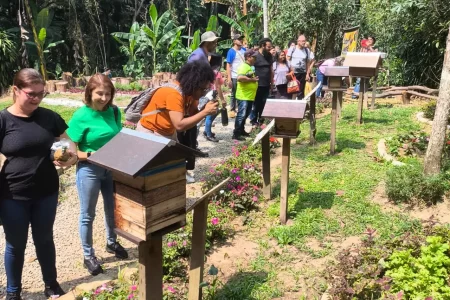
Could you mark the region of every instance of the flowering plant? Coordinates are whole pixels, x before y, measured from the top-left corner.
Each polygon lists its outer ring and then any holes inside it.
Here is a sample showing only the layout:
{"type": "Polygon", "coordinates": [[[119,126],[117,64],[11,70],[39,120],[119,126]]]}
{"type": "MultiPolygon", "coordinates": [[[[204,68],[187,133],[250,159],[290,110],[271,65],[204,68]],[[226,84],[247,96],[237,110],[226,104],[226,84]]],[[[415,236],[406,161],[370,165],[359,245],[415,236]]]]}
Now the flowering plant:
{"type": "Polygon", "coordinates": [[[83,293],[81,296],[77,297],[77,300],[128,300],[137,299],[137,292],[138,290],[136,284],[132,284],[109,282],[111,283],[104,283],[99,287],[92,291],[83,293]]]}
{"type": "Polygon", "coordinates": [[[270,144],[270,148],[273,149],[281,147],[281,143],[279,142],[277,138],[271,136],[269,139],[270,144]]]}

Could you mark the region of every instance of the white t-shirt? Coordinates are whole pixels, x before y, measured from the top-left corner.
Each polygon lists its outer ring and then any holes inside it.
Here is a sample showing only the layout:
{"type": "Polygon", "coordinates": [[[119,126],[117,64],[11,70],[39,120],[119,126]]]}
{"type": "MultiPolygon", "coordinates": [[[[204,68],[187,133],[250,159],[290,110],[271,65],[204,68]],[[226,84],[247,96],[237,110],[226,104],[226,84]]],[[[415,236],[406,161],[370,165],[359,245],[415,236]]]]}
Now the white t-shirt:
{"type": "Polygon", "coordinates": [[[294,47],[289,49],[287,55],[287,56],[291,57],[290,64],[290,66],[294,68],[294,72],[297,73],[306,73],[306,69],[307,61],[308,59],[308,62],[314,59],[314,53],[310,51],[310,50],[306,48],[300,49],[296,46],[294,47]]]}
{"type": "Polygon", "coordinates": [[[227,54],[227,63],[229,63],[231,68],[231,76],[234,80],[238,76],[237,71],[240,66],[245,60],[244,56],[245,50],[241,48],[241,49],[237,51],[233,48],[230,48],[227,54]]]}

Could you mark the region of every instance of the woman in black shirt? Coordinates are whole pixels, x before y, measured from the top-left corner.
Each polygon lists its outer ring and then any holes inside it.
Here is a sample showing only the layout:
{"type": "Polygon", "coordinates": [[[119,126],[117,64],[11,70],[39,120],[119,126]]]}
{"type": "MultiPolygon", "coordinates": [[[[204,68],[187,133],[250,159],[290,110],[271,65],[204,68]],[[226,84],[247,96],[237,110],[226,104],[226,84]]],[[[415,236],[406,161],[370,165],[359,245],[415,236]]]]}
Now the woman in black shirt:
{"type": "Polygon", "coordinates": [[[56,113],[50,110],[38,106],[45,95],[45,82],[37,71],[33,69],[23,69],[16,74],[13,83],[13,105],[0,112],[0,152],[7,158],[0,174],[0,217],[2,221],[6,239],[5,260],[5,266],[7,278],[6,300],[19,300],[22,287],[21,281],[29,224],[32,228],[32,234],[38,260],[40,264],[45,285],[44,293],[47,298],[64,294],[57,281],[55,245],[53,239],[53,224],[55,219],[58,200],[59,180],[55,166],[72,166],[77,160],[75,144],[70,141],[69,146],[70,158],[65,162],[53,162],[50,157],[51,147],[55,140],[62,138],[69,139],[65,132],[67,128],[65,121],[56,113]]]}

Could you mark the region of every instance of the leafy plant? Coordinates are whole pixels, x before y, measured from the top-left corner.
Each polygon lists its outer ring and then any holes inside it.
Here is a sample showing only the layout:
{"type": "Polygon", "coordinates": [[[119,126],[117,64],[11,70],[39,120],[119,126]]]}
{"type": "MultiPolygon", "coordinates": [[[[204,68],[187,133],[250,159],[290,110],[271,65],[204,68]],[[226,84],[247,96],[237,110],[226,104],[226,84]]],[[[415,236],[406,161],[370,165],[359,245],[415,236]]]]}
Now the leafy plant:
{"type": "Polygon", "coordinates": [[[3,90],[7,88],[12,82],[12,76],[10,75],[16,68],[14,63],[18,55],[18,51],[16,43],[14,41],[12,36],[8,33],[4,31],[0,30],[0,96],[3,90]]]}
{"type": "Polygon", "coordinates": [[[390,278],[390,287],[389,292],[394,293],[403,292],[407,299],[450,299],[450,287],[448,283],[449,275],[448,271],[450,267],[449,246],[448,242],[444,242],[442,237],[434,236],[430,236],[426,238],[427,245],[421,247],[419,255],[414,255],[413,249],[408,249],[394,252],[389,258],[385,265],[386,271],[386,277],[390,278]]]}
{"type": "Polygon", "coordinates": [[[257,42],[259,30],[261,29],[262,11],[261,9],[258,13],[250,13],[246,15],[241,15],[239,9],[236,9],[237,16],[236,20],[222,14],[217,14],[221,19],[227,23],[234,29],[244,35],[247,41],[250,45],[254,45],[257,42]]]}

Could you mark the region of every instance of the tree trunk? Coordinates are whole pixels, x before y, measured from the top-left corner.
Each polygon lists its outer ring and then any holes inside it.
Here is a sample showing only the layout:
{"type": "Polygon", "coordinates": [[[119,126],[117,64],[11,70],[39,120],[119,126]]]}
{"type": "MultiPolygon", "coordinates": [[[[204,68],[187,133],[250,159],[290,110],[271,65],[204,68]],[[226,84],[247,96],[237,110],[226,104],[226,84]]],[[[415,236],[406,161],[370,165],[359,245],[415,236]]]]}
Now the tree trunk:
{"type": "Polygon", "coordinates": [[[264,34],[264,38],[268,38],[269,37],[268,28],[268,0],[263,0],[263,22],[264,34]]]}
{"type": "Polygon", "coordinates": [[[439,97],[437,103],[435,115],[432,127],[432,131],[425,158],[424,165],[424,173],[428,175],[440,173],[442,160],[442,156],[446,135],[446,131],[448,122],[448,118],[450,110],[450,26],[447,38],[446,49],[444,56],[444,63],[442,71],[439,92],[439,97]]]}
{"type": "Polygon", "coordinates": [[[34,22],[30,6],[28,0],[24,0],[24,2],[26,9],[30,22],[30,26],[32,29],[33,35],[40,61],[40,67],[43,79],[46,81],[47,79],[47,73],[45,64],[45,60],[43,50],[40,44],[40,43],[34,22]]]}

